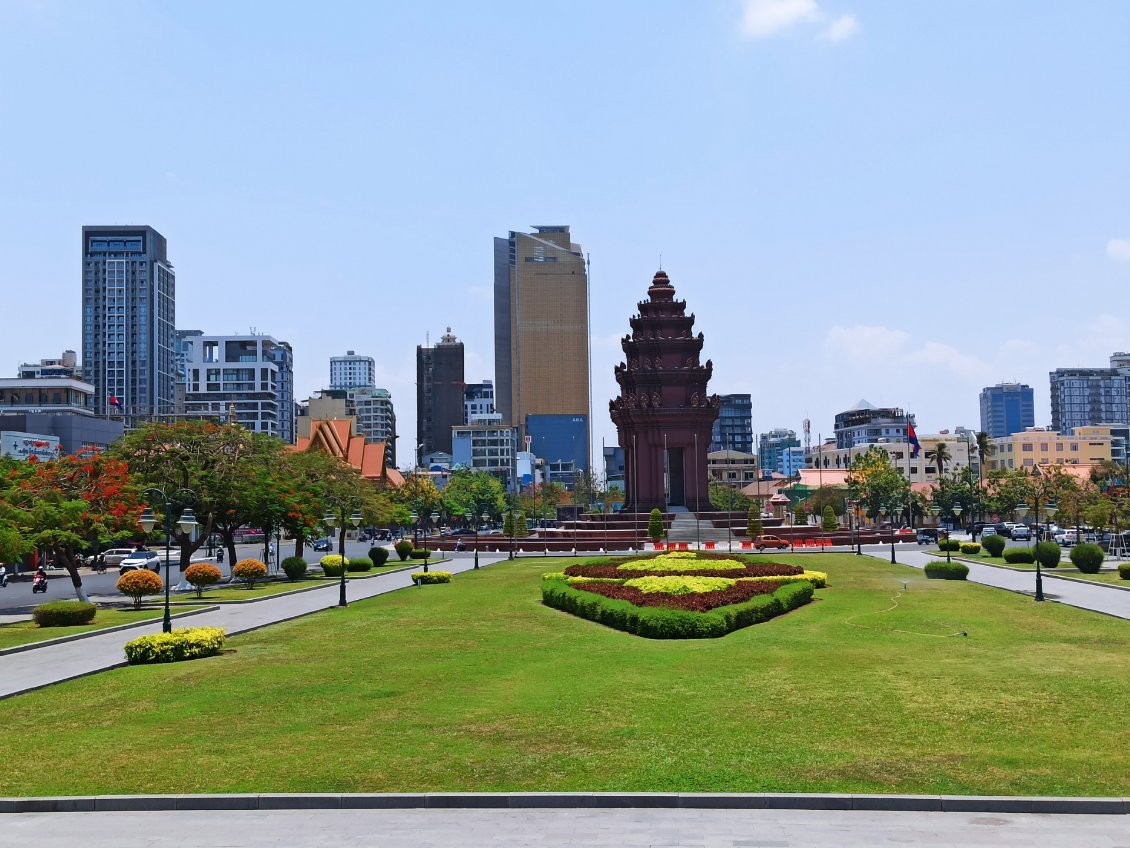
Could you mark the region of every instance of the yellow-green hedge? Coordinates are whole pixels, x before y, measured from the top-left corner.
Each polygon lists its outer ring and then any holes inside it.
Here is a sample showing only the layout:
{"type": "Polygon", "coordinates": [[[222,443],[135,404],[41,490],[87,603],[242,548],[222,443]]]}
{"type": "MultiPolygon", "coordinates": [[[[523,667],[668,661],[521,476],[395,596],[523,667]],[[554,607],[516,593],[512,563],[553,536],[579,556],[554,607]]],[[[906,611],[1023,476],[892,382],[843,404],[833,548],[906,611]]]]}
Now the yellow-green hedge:
{"type": "Polygon", "coordinates": [[[805,570],[802,574],[798,575],[780,575],[751,578],[736,578],[739,580],[750,580],[783,584],[799,582],[810,582],[814,588],[826,588],[827,584],[827,574],[823,572],[805,570]]]}
{"type": "Polygon", "coordinates": [[[126,658],[130,664],[144,664],[173,662],[216,655],[220,653],[225,641],[225,633],[222,628],[210,627],[201,627],[175,630],[170,633],[160,633],[140,637],[129,642],[124,646],[126,658]]]}
{"type": "Polygon", "coordinates": [[[421,571],[412,573],[411,577],[416,584],[431,584],[450,583],[452,578],[452,573],[447,571],[433,571],[425,572],[421,571]]]}
{"type": "Polygon", "coordinates": [[[624,582],[624,586],[635,588],[646,594],[659,592],[673,595],[702,593],[725,590],[733,586],[736,581],[729,578],[692,576],[680,575],[678,576],[648,576],[630,579],[624,582]]]}

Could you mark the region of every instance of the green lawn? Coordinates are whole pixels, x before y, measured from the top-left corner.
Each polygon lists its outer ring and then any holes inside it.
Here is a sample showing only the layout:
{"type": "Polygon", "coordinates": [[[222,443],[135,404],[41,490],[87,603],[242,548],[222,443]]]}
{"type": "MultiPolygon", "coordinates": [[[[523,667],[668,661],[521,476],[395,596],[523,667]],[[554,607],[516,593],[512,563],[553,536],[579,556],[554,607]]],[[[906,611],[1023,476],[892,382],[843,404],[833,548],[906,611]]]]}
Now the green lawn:
{"type": "MultiPolygon", "coordinates": [[[[256,583],[253,589],[249,590],[244,586],[225,584],[207,589],[199,599],[194,591],[177,593],[173,603],[177,605],[196,602],[220,603],[255,599],[303,589],[339,583],[341,577],[324,577],[320,574],[294,581],[283,579],[256,583]]],[[[347,572],[347,580],[362,579],[409,567],[407,563],[398,563],[381,567],[374,567],[365,572],[347,572]]]]}
{"type": "MultiPolygon", "coordinates": [[[[1096,574],[1086,574],[1077,570],[1071,563],[1070,559],[1065,555],[1061,560],[1058,566],[1050,569],[1045,567],[1042,570],[1045,575],[1070,577],[1079,579],[1124,586],[1130,588],[1130,581],[1121,579],[1117,570],[1111,571],[1103,571],[1096,574]]],[[[1012,569],[1035,572],[1036,564],[1016,563],[1009,564],[1001,557],[992,557],[985,554],[978,555],[952,554],[953,558],[967,561],[1000,566],[1012,569]]],[[[933,555],[945,559],[945,552],[931,551],[933,555]]]]}
{"type": "Polygon", "coordinates": [[[561,568],[561,559],[530,558],[457,575],[451,584],[408,589],[232,638],[233,654],[186,663],[113,670],[0,702],[6,749],[0,794],[411,791],[770,791],[1076,795],[1126,795],[1130,764],[1123,705],[1130,703],[1130,629],[1127,622],[970,583],[927,580],[920,570],[847,554],[771,557],[828,572],[830,585],[807,607],[716,640],[648,641],[541,606],[539,574],[561,568]]]}
{"type": "MultiPolygon", "coordinates": [[[[26,644],[127,624],[150,620],[160,621],[162,617],[162,609],[147,608],[140,610],[99,609],[93,622],[88,625],[61,627],[40,627],[33,621],[22,622],[0,625],[0,650],[26,644]]],[[[197,608],[199,604],[186,608],[177,606],[175,613],[181,613],[197,608]]]]}

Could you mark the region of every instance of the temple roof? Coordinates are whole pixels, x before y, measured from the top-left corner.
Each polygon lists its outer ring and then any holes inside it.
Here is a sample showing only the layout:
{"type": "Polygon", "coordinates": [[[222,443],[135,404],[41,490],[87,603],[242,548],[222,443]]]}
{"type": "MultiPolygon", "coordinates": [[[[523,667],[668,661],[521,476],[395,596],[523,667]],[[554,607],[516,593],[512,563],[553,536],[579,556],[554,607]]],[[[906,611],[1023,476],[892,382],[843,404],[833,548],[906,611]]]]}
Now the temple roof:
{"type": "Polygon", "coordinates": [[[353,433],[353,419],[317,419],[310,422],[310,437],[299,437],[292,449],[300,452],[321,450],[346,462],[359,471],[362,477],[396,486],[404,482],[397,468],[386,468],[385,459],[386,446],[384,442],[368,442],[363,435],[353,433]]]}

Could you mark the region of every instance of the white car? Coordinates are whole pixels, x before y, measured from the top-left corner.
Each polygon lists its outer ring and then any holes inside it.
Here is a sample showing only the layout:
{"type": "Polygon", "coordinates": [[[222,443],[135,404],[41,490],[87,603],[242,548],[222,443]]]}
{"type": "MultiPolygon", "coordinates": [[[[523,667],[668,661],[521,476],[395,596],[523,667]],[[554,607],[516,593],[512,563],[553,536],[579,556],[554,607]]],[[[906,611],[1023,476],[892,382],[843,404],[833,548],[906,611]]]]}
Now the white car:
{"type": "Polygon", "coordinates": [[[161,559],[156,552],[145,550],[132,552],[119,563],[119,574],[123,575],[130,571],[144,569],[148,569],[159,573],[161,566],[161,559]]]}

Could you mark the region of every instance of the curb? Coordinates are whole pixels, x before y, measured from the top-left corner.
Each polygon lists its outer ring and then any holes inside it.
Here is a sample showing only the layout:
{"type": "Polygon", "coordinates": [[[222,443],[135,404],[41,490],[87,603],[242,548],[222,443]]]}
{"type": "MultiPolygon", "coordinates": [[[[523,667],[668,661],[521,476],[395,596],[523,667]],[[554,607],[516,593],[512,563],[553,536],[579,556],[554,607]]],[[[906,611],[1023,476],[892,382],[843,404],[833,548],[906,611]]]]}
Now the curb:
{"type": "Polygon", "coordinates": [[[125,795],[0,798],[0,813],[120,812],[197,810],[426,809],[650,809],[809,810],[1056,814],[1130,815],[1130,798],[988,796],[719,793],[518,793],[413,793],[273,794],[125,795]]]}
{"type": "MultiPolygon", "coordinates": [[[[331,586],[336,586],[339,578],[318,578],[324,581],[317,585],[305,587],[249,599],[221,600],[210,601],[217,606],[215,607],[258,603],[318,590],[331,586]]],[[[408,570],[412,567],[403,567],[373,574],[368,574],[350,577],[347,572],[347,583],[353,580],[367,580],[408,570]]],[[[172,601],[170,606],[185,605],[190,605],[194,602],[190,599],[172,601]]],[[[222,588],[227,588],[229,584],[224,584],[222,588]]]]}
{"type": "MultiPolygon", "coordinates": [[[[8,648],[0,649],[0,656],[8,655],[52,646],[138,627],[162,621],[162,617],[158,617],[89,631],[82,633],[29,643],[8,648]]],[[[182,618],[219,610],[219,605],[213,605],[194,610],[182,612],[172,612],[171,618],[182,618]]]]}
{"type": "MultiPolygon", "coordinates": [[[[1090,586],[1096,586],[1104,588],[1111,588],[1121,591],[1130,591],[1130,586],[1124,586],[1116,584],[1090,580],[1061,573],[1055,573],[1054,569],[1044,567],[1042,571],[1042,577],[1067,581],[1090,586]]],[[[953,557],[966,563],[975,564],[1021,574],[1030,574],[1034,576],[1036,570],[1019,568],[1005,564],[981,562],[960,557],[953,557]]],[[[944,556],[944,554],[933,554],[937,556],[944,556]]]]}

